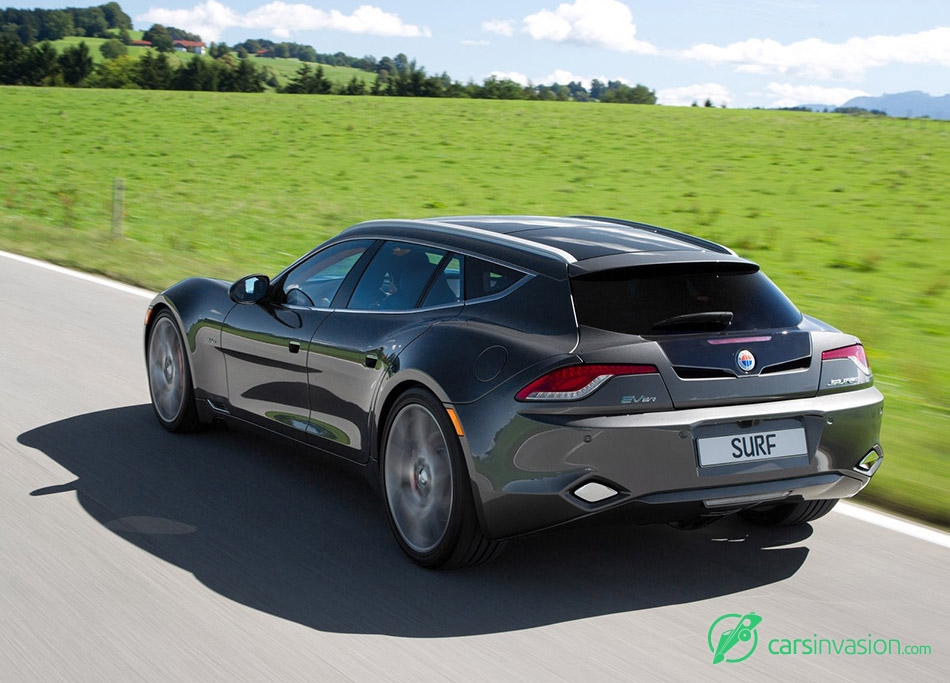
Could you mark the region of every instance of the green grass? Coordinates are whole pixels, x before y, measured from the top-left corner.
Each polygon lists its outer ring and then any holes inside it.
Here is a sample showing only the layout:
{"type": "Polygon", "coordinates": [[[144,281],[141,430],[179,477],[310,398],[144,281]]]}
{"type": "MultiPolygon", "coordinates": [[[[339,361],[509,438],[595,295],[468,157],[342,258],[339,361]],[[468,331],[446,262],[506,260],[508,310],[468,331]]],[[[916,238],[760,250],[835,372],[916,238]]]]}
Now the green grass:
{"type": "MultiPolygon", "coordinates": [[[[73,36],[69,36],[57,41],[51,41],[52,46],[60,53],[68,47],[72,47],[77,46],[81,41],[85,43],[93,60],[94,64],[100,64],[105,60],[100,50],[101,45],[108,39],[100,38],[94,38],[73,36]]],[[[138,59],[152,49],[148,47],[132,46],[128,46],[128,55],[138,59]]],[[[182,53],[174,52],[173,55],[180,57],[188,57],[187,53],[182,53]]]]}
{"type": "MultiPolygon", "coordinates": [[[[366,83],[367,88],[371,87],[375,79],[375,75],[365,71],[348,67],[342,67],[309,63],[311,70],[315,70],[318,66],[323,68],[325,77],[335,84],[344,85],[354,77],[366,83]]],[[[284,85],[294,77],[298,71],[305,63],[297,59],[277,58],[268,58],[249,56],[258,68],[270,67],[274,69],[281,84],[284,85]]]]}
{"type": "Polygon", "coordinates": [[[804,311],[860,336],[867,346],[877,383],[887,397],[883,436],[885,464],[861,498],[950,527],[950,365],[946,353],[950,339],[950,198],[950,123],[781,112],[583,104],[54,89],[0,88],[0,112],[6,132],[0,139],[0,247],[159,289],[191,273],[234,278],[250,272],[270,273],[340,229],[364,219],[473,213],[606,214],[652,222],[724,242],[761,265],[804,311]],[[110,240],[111,188],[116,176],[127,181],[124,238],[110,240]]]}

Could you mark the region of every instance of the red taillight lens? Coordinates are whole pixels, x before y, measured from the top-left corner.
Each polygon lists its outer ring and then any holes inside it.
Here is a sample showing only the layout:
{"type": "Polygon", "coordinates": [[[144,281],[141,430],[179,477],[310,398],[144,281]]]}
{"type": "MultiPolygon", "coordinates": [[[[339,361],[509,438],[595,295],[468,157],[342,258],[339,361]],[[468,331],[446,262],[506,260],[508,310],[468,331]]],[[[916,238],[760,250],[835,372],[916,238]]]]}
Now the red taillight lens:
{"type": "Polygon", "coordinates": [[[867,374],[871,374],[870,368],[866,353],[862,345],[858,344],[822,352],[822,361],[834,359],[850,359],[858,365],[867,374]]]}
{"type": "Polygon", "coordinates": [[[652,365],[590,364],[583,364],[559,368],[546,374],[530,383],[516,394],[517,400],[579,400],[588,396],[608,380],[615,376],[657,373],[657,368],[652,365]]]}

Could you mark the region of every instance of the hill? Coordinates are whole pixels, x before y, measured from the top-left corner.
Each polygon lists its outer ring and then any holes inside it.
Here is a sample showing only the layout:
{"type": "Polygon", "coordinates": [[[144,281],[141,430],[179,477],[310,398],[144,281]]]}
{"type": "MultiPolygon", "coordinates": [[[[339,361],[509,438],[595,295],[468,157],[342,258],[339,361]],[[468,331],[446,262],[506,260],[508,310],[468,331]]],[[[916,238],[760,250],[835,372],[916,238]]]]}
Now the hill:
{"type": "Polygon", "coordinates": [[[950,120],[950,94],[938,97],[919,91],[910,91],[899,93],[882,95],[877,97],[865,96],[853,98],[841,107],[858,107],[870,110],[876,109],[886,112],[889,116],[898,117],[914,118],[927,117],[933,119],[950,120]]]}
{"type": "MultiPolygon", "coordinates": [[[[296,58],[269,58],[250,56],[248,58],[258,68],[270,67],[275,73],[280,86],[285,86],[305,63],[296,58]]],[[[375,75],[359,69],[347,67],[320,65],[326,77],[336,85],[345,85],[354,77],[365,82],[368,88],[375,79],[375,75]]],[[[77,45],[81,42],[85,42],[95,64],[101,64],[104,60],[99,48],[107,39],[71,36],[51,42],[58,52],[62,52],[65,48],[77,45]]],[[[137,60],[148,53],[157,53],[150,47],[128,46],[128,54],[137,60]]],[[[170,54],[176,62],[189,61],[197,55],[186,52],[174,52],[170,54]]],[[[310,64],[311,68],[318,65],[310,64]]]]}

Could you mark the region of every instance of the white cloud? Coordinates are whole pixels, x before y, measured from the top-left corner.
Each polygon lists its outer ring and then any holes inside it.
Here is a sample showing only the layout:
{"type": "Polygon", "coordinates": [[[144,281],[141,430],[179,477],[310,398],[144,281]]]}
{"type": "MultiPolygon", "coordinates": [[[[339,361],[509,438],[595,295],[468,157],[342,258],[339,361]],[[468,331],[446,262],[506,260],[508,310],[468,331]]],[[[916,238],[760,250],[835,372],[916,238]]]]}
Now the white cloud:
{"type": "Polygon", "coordinates": [[[767,85],[768,97],[772,98],[772,107],[792,107],[804,104],[823,104],[839,106],[855,97],[868,95],[868,93],[860,90],[845,88],[832,88],[810,85],[796,85],[772,82],[767,85]]]}
{"type": "Polygon", "coordinates": [[[201,35],[205,41],[218,41],[224,31],[233,27],[262,29],[281,39],[289,38],[295,30],[334,30],[352,33],[391,37],[431,37],[429,28],[405,23],[398,15],[386,12],[376,6],[362,5],[350,14],[345,14],[337,10],[322,10],[306,4],[290,4],[277,0],[242,14],[215,0],[208,0],[196,5],[191,9],[176,9],[151,8],[146,12],[136,17],[136,21],[148,24],[157,23],[175,26],[201,35]]]}
{"type": "Polygon", "coordinates": [[[562,85],[566,85],[572,82],[579,82],[585,89],[590,90],[591,82],[595,79],[599,80],[606,85],[610,81],[617,81],[629,85],[631,82],[627,79],[621,77],[609,79],[605,76],[601,75],[593,76],[583,76],[575,74],[570,71],[561,69],[557,69],[547,76],[536,81],[538,83],[548,85],[552,85],[556,83],[562,85]]]}
{"type": "Polygon", "coordinates": [[[552,85],[557,84],[566,85],[572,82],[580,82],[585,89],[590,90],[592,80],[597,79],[606,84],[610,81],[618,81],[630,85],[630,81],[621,77],[609,79],[604,76],[582,76],[563,69],[557,69],[544,77],[529,79],[524,73],[513,71],[508,72],[500,71],[493,71],[486,78],[492,76],[499,80],[511,80],[525,87],[531,83],[538,85],[552,85]]]}
{"type": "Polygon", "coordinates": [[[635,39],[636,29],[630,9],[623,3],[616,0],[575,0],[574,4],[562,3],[554,11],[543,9],[524,18],[523,31],[535,39],[595,46],[613,50],[646,54],[654,54],[658,51],[654,45],[635,39]]]}
{"type": "Polygon", "coordinates": [[[493,71],[489,75],[489,77],[493,77],[500,81],[509,80],[517,83],[522,86],[526,86],[530,83],[528,77],[522,73],[513,71],[509,72],[493,71]]]}
{"type": "Polygon", "coordinates": [[[842,43],[832,43],[812,38],[784,45],[774,40],[754,38],[724,46],[701,44],[679,53],[679,56],[713,65],[731,64],[736,71],[759,74],[794,74],[814,79],[860,80],[868,69],[893,64],[905,64],[950,66],[950,27],[939,27],[918,33],[890,36],[854,37],[842,43]]]}
{"type": "Polygon", "coordinates": [[[512,36],[514,32],[514,21],[510,20],[490,20],[482,23],[482,30],[488,32],[508,37],[512,36]]]}
{"type": "Polygon", "coordinates": [[[731,95],[726,87],[717,83],[703,83],[685,86],[661,89],[657,91],[657,100],[659,104],[673,106],[689,106],[694,102],[702,105],[707,98],[717,106],[724,104],[729,105],[731,101],[731,95]]]}
{"type": "Polygon", "coordinates": [[[171,25],[202,36],[203,40],[209,42],[218,40],[223,30],[230,27],[240,25],[241,17],[230,8],[214,0],[209,0],[190,9],[173,9],[151,8],[145,13],[136,17],[136,22],[143,22],[149,25],[156,23],[164,25],[171,25]]]}

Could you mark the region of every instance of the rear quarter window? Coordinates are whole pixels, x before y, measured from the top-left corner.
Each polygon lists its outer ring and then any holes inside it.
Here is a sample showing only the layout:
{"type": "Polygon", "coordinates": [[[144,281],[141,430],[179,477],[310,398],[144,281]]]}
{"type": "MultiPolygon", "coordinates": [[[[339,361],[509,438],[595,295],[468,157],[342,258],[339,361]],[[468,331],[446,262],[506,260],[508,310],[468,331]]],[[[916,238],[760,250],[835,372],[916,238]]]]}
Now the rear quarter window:
{"type": "Polygon", "coordinates": [[[686,264],[662,267],[632,268],[604,271],[572,278],[571,285],[579,324],[606,330],[643,336],[719,331],[733,332],[794,327],[802,321],[801,313],[781,291],[753,265],[739,264],[734,266],[686,264]],[[731,313],[732,317],[728,325],[700,314],[731,313]],[[678,316],[687,316],[677,322],[669,323],[678,316]]]}
{"type": "Polygon", "coordinates": [[[466,257],[464,270],[465,292],[465,300],[472,300],[499,294],[521,280],[526,274],[510,268],[472,257],[466,257]]]}

